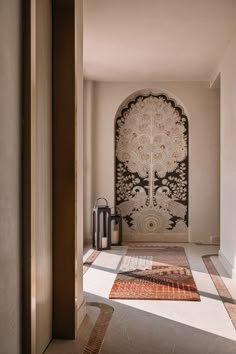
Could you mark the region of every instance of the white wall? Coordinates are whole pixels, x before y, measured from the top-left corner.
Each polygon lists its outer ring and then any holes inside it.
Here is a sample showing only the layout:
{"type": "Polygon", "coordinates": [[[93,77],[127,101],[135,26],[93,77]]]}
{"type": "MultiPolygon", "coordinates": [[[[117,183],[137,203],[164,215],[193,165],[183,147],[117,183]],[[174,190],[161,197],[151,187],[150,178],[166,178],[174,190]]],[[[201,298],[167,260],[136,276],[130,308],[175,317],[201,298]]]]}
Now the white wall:
{"type": "Polygon", "coordinates": [[[220,256],[223,263],[228,270],[230,274],[236,277],[236,237],[235,233],[236,227],[236,205],[235,201],[236,191],[236,159],[235,155],[236,149],[236,35],[232,38],[221,64],[219,68],[221,79],[221,241],[220,256]]]}
{"type": "Polygon", "coordinates": [[[9,354],[16,354],[20,353],[20,317],[21,295],[20,279],[21,261],[20,257],[21,247],[21,139],[21,51],[20,47],[21,43],[21,1],[17,0],[1,0],[0,3],[0,117],[0,353],[9,354]]]}
{"type": "Polygon", "coordinates": [[[87,193],[92,190],[92,196],[85,195],[85,236],[87,240],[91,239],[91,209],[93,201],[98,197],[102,196],[108,199],[110,206],[114,205],[114,120],[117,109],[125,98],[137,90],[151,88],[156,92],[168,91],[169,96],[175,98],[179,104],[183,104],[188,110],[190,137],[190,193],[189,197],[190,217],[190,241],[195,242],[210,243],[210,236],[219,235],[219,132],[219,90],[208,89],[209,83],[177,83],[165,82],[151,83],[147,82],[139,83],[115,83],[93,82],[93,90],[88,89],[90,83],[86,83],[85,98],[85,121],[89,123],[85,126],[85,145],[92,141],[92,155],[90,150],[85,158],[87,166],[85,182],[89,181],[92,174],[92,186],[85,189],[87,193]],[[90,102],[92,102],[92,112],[89,108],[90,102]],[[92,118],[92,130],[89,122],[92,118]]]}
{"type": "Polygon", "coordinates": [[[93,113],[94,109],[93,104],[93,81],[84,81],[84,173],[85,177],[84,204],[84,223],[85,237],[85,241],[91,239],[91,209],[94,202],[93,189],[94,172],[93,163],[93,150],[94,146],[93,139],[93,113]]]}

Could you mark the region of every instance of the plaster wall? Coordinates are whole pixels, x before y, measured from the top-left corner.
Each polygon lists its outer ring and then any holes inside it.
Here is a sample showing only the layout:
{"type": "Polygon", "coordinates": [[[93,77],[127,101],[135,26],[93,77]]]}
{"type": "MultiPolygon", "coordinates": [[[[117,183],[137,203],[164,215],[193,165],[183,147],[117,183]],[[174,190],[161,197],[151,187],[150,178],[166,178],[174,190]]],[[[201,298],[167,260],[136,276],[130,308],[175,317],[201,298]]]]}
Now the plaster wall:
{"type": "Polygon", "coordinates": [[[76,116],[77,125],[76,138],[76,144],[77,150],[76,155],[77,177],[77,205],[76,209],[77,229],[77,270],[77,327],[79,327],[86,313],[85,303],[83,293],[83,251],[84,229],[83,219],[84,217],[84,169],[83,171],[84,163],[84,130],[83,107],[83,0],[77,0],[75,3],[76,35],[75,45],[76,67],[76,116]]]}
{"type": "Polygon", "coordinates": [[[236,239],[235,235],[236,225],[236,220],[235,216],[236,212],[235,198],[236,192],[236,186],[235,182],[236,178],[236,161],[235,157],[236,143],[235,135],[236,129],[236,64],[236,34],[232,39],[221,63],[219,67],[221,86],[221,160],[221,209],[220,207],[221,228],[220,232],[221,242],[220,254],[221,260],[230,274],[236,277],[236,239]]]}
{"type": "Polygon", "coordinates": [[[0,203],[0,353],[9,354],[16,354],[20,353],[20,333],[21,329],[20,322],[21,290],[20,281],[21,257],[21,174],[21,127],[22,123],[21,118],[21,1],[17,0],[0,1],[0,113],[0,203]]]}
{"type": "Polygon", "coordinates": [[[45,349],[52,338],[52,69],[51,65],[52,51],[52,26],[51,0],[38,0],[36,3],[36,111],[36,152],[37,156],[36,163],[36,211],[37,215],[36,220],[36,350],[37,354],[41,354],[45,349]]]}
{"type": "Polygon", "coordinates": [[[121,103],[134,92],[148,87],[156,92],[166,92],[169,97],[176,99],[177,103],[183,106],[189,119],[189,222],[189,242],[211,243],[211,236],[219,236],[219,216],[219,171],[220,167],[219,162],[220,111],[219,100],[219,89],[209,89],[209,84],[205,82],[190,83],[186,82],[159,82],[155,83],[145,82],[136,83],[102,82],[85,82],[85,141],[86,151],[85,157],[86,163],[85,176],[85,236],[87,243],[91,238],[91,208],[95,199],[102,196],[108,199],[110,207],[114,205],[114,121],[116,113],[121,103]],[[91,143],[92,149],[88,148],[91,143]]]}
{"type": "Polygon", "coordinates": [[[95,173],[93,164],[94,152],[95,145],[93,139],[94,132],[93,131],[93,114],[94,110],[93,103],[93,86],[94,86],[92,81],[84,81],[84,171],[85,179],[84,202],[84,223],[85,239],[85,243],[90,242],[91,240],[91,211],[94,201],[94,194],[93,190],[94,174],[95,173]]]}

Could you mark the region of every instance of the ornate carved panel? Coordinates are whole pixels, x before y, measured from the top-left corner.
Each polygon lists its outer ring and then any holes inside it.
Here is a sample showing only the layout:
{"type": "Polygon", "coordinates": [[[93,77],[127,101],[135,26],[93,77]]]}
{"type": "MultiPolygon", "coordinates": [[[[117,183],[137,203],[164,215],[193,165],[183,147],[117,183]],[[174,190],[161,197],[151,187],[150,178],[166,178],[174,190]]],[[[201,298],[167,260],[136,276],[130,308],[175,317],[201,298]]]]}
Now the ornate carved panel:
{"type": "Polygon", "coordinates": [[[163,94],[157,94],[150,93],[146,95],[140,95],[128,103],[120,112],[116,119],[115,128],[115,195],[116,205],[122,210],[124,231],[126,233],[150,234],[175,232],[176,233],[187,233],[188,221],[188,120],[182,109],[174,101],[163,94]]]}

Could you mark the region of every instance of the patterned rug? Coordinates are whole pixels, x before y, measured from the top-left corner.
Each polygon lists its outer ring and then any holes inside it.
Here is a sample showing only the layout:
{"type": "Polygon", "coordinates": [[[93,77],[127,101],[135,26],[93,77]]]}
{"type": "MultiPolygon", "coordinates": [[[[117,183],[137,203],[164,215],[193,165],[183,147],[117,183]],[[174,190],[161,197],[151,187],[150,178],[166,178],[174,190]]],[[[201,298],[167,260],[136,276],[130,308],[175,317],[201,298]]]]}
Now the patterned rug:
{"type": "Polygon", "coordinates": [[[125,256],[121,264],[116,278],[109,296],[110,299],[143,299],[174,300],[189,300],[200,301],[200,297],[183,247],[175,246],[156,246],[152,245],[146,246],[139,245],[138,247],[135,245],[129,247],[125,256]]]}

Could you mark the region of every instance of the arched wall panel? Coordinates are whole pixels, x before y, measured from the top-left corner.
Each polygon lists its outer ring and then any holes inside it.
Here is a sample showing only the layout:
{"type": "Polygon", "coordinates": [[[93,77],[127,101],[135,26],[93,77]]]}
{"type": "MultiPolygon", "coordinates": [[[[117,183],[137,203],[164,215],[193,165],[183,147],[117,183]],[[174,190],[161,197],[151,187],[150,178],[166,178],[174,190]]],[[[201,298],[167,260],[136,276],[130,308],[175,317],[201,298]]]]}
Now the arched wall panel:
{"type": "Polygon", "coordinates": [[[169,235],[179,235],[188,236],[188,193],[189,189],[188,172],[188,120],[183,108],[178,105],[175,100],[162,93],[155,94],[152,92],[140,91],[135,97],[124,101],[117,113],[115,123],[115,203],[121,210],[123,217],[123,224],[125,237],[130,240],[137,240],[136,236],[139,236],[139,240],[155,240],[160,240],[160,234],[167,241],[169,235]]]}

